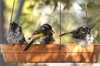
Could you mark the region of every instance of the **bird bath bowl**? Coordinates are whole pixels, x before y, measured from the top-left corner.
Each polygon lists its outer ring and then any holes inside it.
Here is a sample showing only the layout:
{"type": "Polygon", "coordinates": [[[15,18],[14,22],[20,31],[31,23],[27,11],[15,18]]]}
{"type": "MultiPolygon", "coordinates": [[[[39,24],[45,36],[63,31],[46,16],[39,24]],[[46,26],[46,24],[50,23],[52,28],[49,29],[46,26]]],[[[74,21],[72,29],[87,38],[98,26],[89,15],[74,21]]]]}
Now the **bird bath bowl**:
{"type": "Polygon", "coordinates": [[[46,45],[34,44],[27,50],[29,51],[23,51],[23,49],[24,49],[26,45],[19,46],[21,45],[15,44],[13,47],[11,44],[7,44],[7,45],[4,44],[0,46],[1,48],[1,52],[3,56],[5,62],[8,63],[29,63],[42,62],[40,63],[54,62],[58,63],[59,62],[98,62],[100,60],[99,56],[100,58],[100,53],[99,48],[100,50],[100,46],[99,44],[97,45],[93,44],[89,47],[85,48],[87,47],[80,47],[80,45],[76,44],[50,44],[46,45]]]}

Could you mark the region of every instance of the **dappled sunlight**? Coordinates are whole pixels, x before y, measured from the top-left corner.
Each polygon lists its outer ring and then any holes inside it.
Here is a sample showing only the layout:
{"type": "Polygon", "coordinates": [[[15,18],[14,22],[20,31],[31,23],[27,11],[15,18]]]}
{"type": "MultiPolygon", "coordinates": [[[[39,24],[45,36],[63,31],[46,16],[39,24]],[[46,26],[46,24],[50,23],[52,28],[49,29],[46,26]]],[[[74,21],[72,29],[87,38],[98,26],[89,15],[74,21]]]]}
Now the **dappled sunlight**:
{"type": "Polygon", "coordinates": [[[40,45],[35,45],[37,44],[33,45],[28,49],[30,50],[26,51],[23,51],[23,50],[25,46],[26,45],[21,46],[17,45],[14,46],[10,45],[5,45],[1,46],[1,51],[3,54],[4,59],[6,63],[17,62],[17,63],[19,62],[24,63],[31,62],[29,63],[38,62],[98,62],[99,60],[100,52],[98,51],[97,51],[100,47],[99,45],[91,45],[91,47],[86,47],[88,48],[84,47],[86,48],[79,46],[81,45],[73,44],[66,44],[68,45],[62,44],[63,45],[56,44],[40,45]]]}

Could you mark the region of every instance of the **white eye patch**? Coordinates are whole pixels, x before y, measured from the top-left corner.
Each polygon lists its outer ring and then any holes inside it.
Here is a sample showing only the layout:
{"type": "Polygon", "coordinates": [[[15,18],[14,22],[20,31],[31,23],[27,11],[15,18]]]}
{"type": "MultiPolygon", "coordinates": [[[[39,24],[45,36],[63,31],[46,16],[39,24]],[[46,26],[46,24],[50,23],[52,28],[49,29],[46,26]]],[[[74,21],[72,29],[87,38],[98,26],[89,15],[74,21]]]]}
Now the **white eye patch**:
{"type": "Polygon", "coordinates": [[[81,32],[84,33],[86,32],[81,32]]]}
{"type": "Polygon", "coordinates": [[[45,30],[44,26],[43,28],[42,26],[42,30],[45,30]]]}
{"type": "Polygon", "coordinates": [[[90,31],[89,28],[88,31],[90,31]]]}

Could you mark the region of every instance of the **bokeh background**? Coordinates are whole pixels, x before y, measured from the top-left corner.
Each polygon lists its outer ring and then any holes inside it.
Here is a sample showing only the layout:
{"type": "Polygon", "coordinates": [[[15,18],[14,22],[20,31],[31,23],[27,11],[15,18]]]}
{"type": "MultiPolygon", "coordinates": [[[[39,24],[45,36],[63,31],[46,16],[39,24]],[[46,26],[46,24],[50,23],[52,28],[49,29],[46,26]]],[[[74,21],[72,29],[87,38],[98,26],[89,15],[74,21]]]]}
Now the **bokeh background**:
{"type": "MultiPolygon", "coordinates": [[[[93,27],[92,31],[95,37],[94,44],[99,44],[100,42],[100,9],[100,0],[15,0],[13,17],[12,21],[13,20],[17,21],[21,24],[23,31],[24,35],[27,41],[28,41],[28,39],[31,35],[33,31],[34,31],[40,26],[43,24],[48,23],[51,25],[52,25],[53,29],[55,32],[54,39],[55,37],[55,44],[60,44],[60,40],[59,36],[60,32],[61,29],[61,33],[68,32],[69,32],[75,29],[80,26],[84,26],[88,25],[92,27],[93,27]],[[86,3],[87,7],[85,5],[86,3]],[[87,11],[87,16],[86,14],[87,11]],[[61,21],[61,26],[60,24],[61,21]]],[[[11,13],[14,0],[0,0],[0,44],[2,44],[7,43],[6,39],[8,30],[9,30],[9,26],[12,12],[11,13]]],[[[5,64],[3,60],[1,53],[0,56],[0,66],[53,66],[53,64],[47,63],[43,64],[43,63],[41,64],[37,63],[39,64],[32,63],[34,64],[5,64]]],[[[65,36],[61,38],[61,43],[64,44],[69,44],[74,43],[74,41],[70,34],[65,36]]],[[[99,66],[99,63],[95,64],[91,63],[73,63],[69,64],[65,64],[63,65],[74,66],[99,66]]]]}

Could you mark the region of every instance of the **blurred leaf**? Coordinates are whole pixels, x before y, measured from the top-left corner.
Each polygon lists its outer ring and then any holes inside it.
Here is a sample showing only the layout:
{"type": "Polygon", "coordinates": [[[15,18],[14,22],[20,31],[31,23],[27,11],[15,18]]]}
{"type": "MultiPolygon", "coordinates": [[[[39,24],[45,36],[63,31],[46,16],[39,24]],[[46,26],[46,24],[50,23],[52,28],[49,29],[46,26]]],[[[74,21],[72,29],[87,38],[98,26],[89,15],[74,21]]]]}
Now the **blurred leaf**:
{"type": "Polygon", "coordinates": [[[44,2],[47,6],[48,5],[50,4],[50,0],[44,0],[44,2]]]}
{"type": "Polygon", "coordinates": [[[72,1],[74,0],[60,0],[61,2],[61,3],[65,4],[64,10],[65,9],[67,9],[65,8],[70,9],[71,5],[72,7],[72,1]]]}

